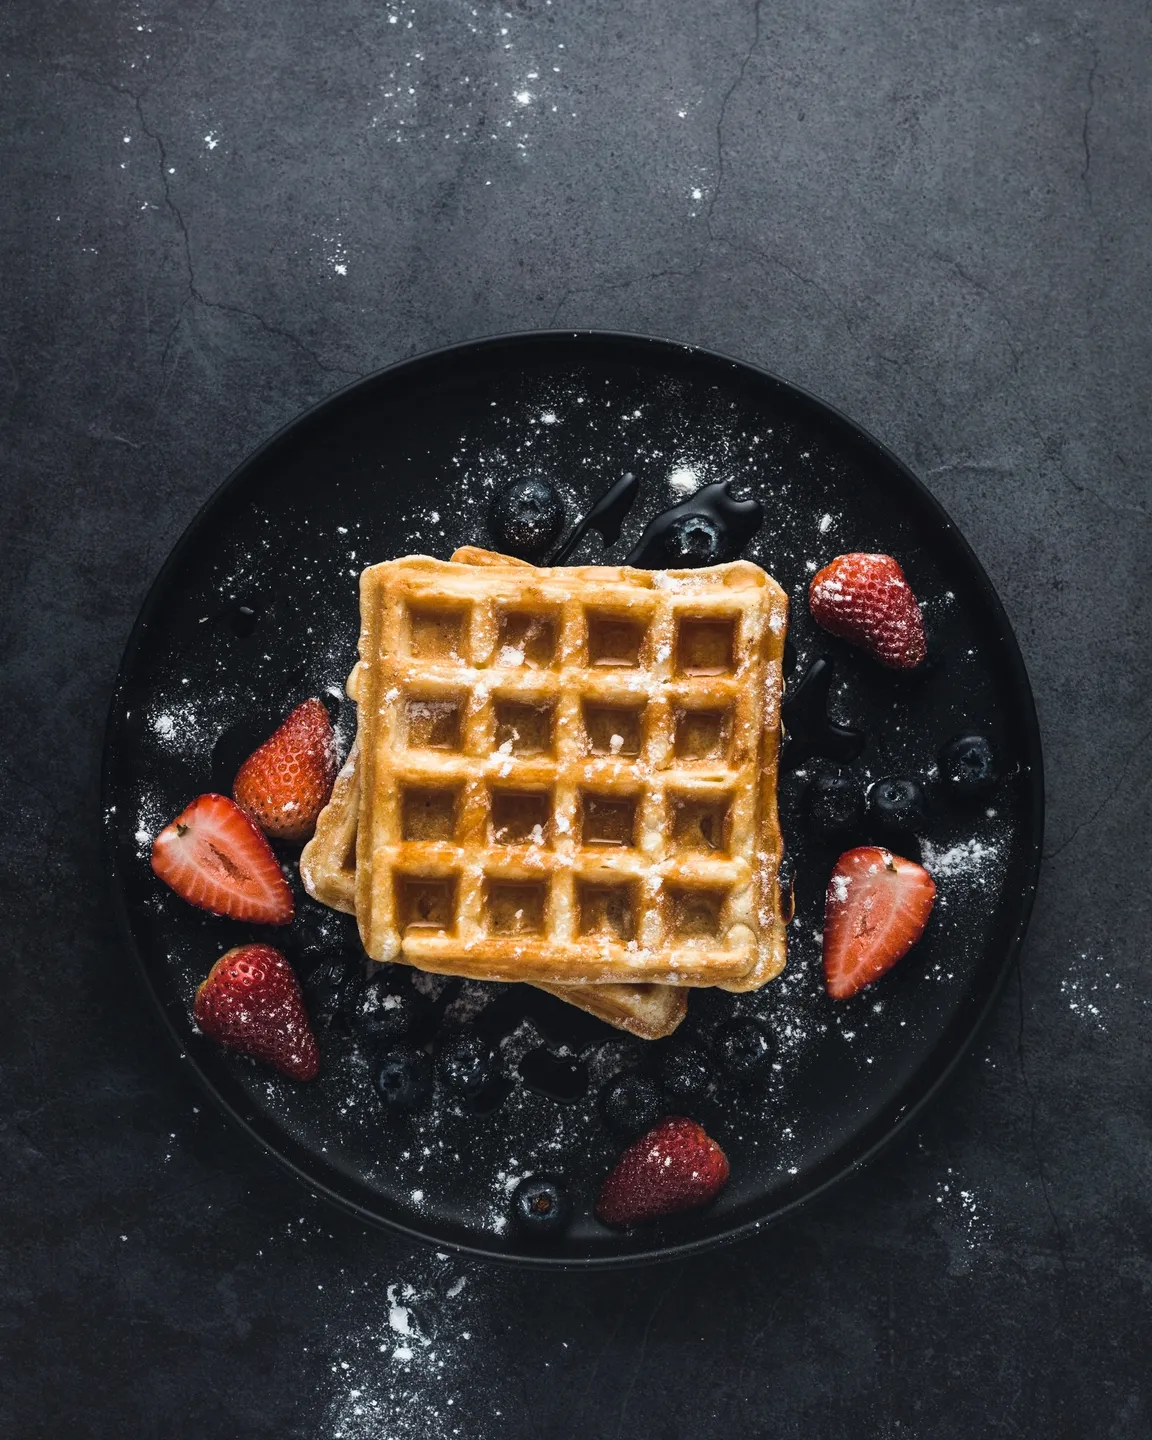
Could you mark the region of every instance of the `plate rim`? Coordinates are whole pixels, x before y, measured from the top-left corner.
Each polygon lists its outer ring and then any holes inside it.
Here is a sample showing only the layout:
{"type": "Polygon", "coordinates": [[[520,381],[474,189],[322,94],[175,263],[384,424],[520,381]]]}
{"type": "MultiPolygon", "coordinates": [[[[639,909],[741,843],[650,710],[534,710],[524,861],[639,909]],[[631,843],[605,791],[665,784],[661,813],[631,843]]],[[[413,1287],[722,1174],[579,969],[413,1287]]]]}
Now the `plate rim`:
{"type": "Polygon", "coordinates": [[[893,1144],[937,1097],[974,1045],[999,999],[1019,956],[1033,910],[1042,865],[1045,812],[1043,749],[1033,691],[1019,643],[1000,596],[970,543],[938,499],[902,459],[872,433],[833,404],[762,365],[708,347],[636,332],[587,328],[550,328],[503,332],[437,346],[385,365],[331,391],[297,414],[248,452],[195,510],[150,583],[121,654],[108,706],[101,752],[100,791],[103,871],[118,930],[168,1041],[218,1109],[254,1142],[258,1151],[292,1175],[304,1188],[367,1224],[451,1252],[517,1268],[578,1271],[624,1269],[691,1257],[747,1238],[790,1217],[869,1164],[893,1144]],[[314,1176],[272,1143],[217,1087],[189,1053],[152,980],[131,924],[122,886],[111,814],[116,813],[112,787],[114,729],[127,673],[152,625],[170,576],[199,535],[210,513],[253,465],[293,431],[362,388],[369,388],[400,372],[465,352],[559,341],[587,344],[622,343],[658,351],[676,350],[749,373],[827,413],[891,464],[937,522],[949,531],[998,625],[1011,682],[1025,702],[1017,719],[1030,779],[1028,815],[1031,861],[997,975],[963,1037],[928,1085],[867,1148],[808,1190],[758,1219],[748,1219],[706,1235],[617,1255],[577,1256],[503,1249],[448,1239],[375,1211],[314,1176]]]}

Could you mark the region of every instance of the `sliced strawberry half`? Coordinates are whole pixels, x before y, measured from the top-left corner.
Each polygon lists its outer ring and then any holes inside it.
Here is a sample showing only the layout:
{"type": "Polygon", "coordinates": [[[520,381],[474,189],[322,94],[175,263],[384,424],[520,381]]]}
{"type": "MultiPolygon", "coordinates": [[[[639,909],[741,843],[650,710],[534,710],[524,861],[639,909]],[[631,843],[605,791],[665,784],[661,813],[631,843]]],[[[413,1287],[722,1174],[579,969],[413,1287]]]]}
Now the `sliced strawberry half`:
{"type": "Polygon", "coordinates": [[[318,1073],[320,1056],[295,972],[281,953],[268,945],[253,944],[231,949],[218,960],[195,994],[193,1017],[203,1033],[223,1046],[271,1065],[295,1080],[310,1080],[318,1073]]]}
{"type": "Polygon", "coordinates": [[[617,1226],[652,1220],[711,1203],[729,1179],[729,1163],[722,1149],[694,1120],[670,1115],[626,1148],[602,1186],[595,1208],[596,1217],[605,1225],[617,1226]]]}
{"type": "Polygon", "coordinates": [[[889,555],[857,552],[839,556],[813,576],[809,588],[809,608],[814,620],[829,632],[860,647],[886,667],[909,670],[923,662],[927,652],[922,612],[898,562],[889,555]]]}
{"type": "Polygon", "coordinates": [[[823,935],[823,964],[827,994],[836,999],[847,999],[880,977],[910,950],[922,935],[932,911],[936,890],[932,877],[922,866],[879,847],[865,846],[846,851],[835,864],[827,890],[823,935]]]}
{"type": "Polygon", "coordinates": [[[218,794],[206,794],[199,797],[157,835],[153,843],[151,861],[153,872],[183,899],[200,908],[237,920],[274,925],[290,924],[295,912],[290,888],[265,837],[231,799],[218,794]]]}
{"type": "Polygon", "coordinates": [[[233,795],[236,802],[269,837],[299,843],[311,837],[320,813],[330,796],[338,767],[333,728],[325,705],[317,698],[310,698],[294,709],[277,731],[245,760],[234,780],[233,795]]]}

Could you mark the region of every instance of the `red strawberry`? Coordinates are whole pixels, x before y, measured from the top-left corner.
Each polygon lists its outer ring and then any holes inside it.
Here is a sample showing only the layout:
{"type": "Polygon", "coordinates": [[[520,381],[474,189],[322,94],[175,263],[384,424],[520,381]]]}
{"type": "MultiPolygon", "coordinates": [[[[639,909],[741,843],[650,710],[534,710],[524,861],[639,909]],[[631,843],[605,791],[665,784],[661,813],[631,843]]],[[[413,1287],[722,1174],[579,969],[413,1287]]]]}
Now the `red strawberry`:
{"type": "Polygon", "coordinates": [[[289,886],[266,839],[241,810],[226,796],[207,794],[197,798],[154,838],[151,861],[154,873],[184,899],[198,907],[237,920],[279,925],[291,923],[295,909],[289,886]]]}
{"type": "Polygon", "coordinates": [[[668,1116],[625,1149],[601,1188],[595,1209],[596,1216],[606,1225],[624,1225],[654,1219],[709,1204],[729,1180],[729,1165],[723,1150],[695,1121],[677,1116],[668,1116]]]}
{"type": "Polygon", "coordinates": [[[860,647],[889,668],[910,669],[921,663],[927,655],[922,613],[899,564],[891,556],[855,552],[838,557],[812,577],[809,589],[809,609],[815,621],[833,634],[860,647]]]}
{"type": "Polygon", "coordinates": [[[267,945],[251,944],[229,950],[215,964],[196,992],[193,1017],[203,1033],[225,1047],[271,1065],[292,1079],[309,1080],[317,1075],[320,1057],[296,975],[280,951],[267,945]]]}
{"type": "Polygon", "coordinates": [[[303,842],[312,835],[319,815],[330,797],[337,769],[334,734],[327,710],[318,698],[310,698],[294,709],[277,731],[245,760],[235,778],[232,797],[267,835],[282,840],[303,842]]]}
{"type": "Polygon", "coordinates": [[[846,851],[835,864],[827,891],[823,935],[823,958],[826,990],[834,999],[846,999],[877,979],[905,955],[920,938],[931,914],[936,891],[933,879],[922,866],[878,847],[865,846],[846,851]]]}

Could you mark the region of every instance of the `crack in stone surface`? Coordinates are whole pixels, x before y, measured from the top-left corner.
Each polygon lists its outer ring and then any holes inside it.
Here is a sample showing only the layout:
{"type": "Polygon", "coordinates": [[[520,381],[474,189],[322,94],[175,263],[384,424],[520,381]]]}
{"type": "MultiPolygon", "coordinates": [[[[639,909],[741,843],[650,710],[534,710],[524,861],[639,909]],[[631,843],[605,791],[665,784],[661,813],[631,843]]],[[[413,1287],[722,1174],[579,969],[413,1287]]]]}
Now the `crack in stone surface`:
{"type": "Polygon", "coordinates": [[[723,240],[733,252],[780,269],[806,287],[814,289],[823,297],[828,306],[840,316],[849,335],[855,340],[854,317],[842,302],[820,281],[800,271],[778,256],[747,243],[723,240]]]}
{"type": "Polygon", "coordinates": [[[553,309],[549,321],[550,326],[556,326],[561,313],[570,301],[578,296],[597,294],[604,291],[624,290],[662,278],[691,278],[699,273],[706,262],[712,245],[722,238],[715,234],[712,223],[713,213],[725,178],[726,164],[724,156],[724,125],[731,100],[743,81],[749,64],[760,43],[763,0],[755,0],[752,11],[753,25],[752,39],[739,64],[736,75],[722,97],[716,123],[716,178],[704,215],[705,228],[709,237],[694,265],[688,269],[670,268],[647,272],[621,281],[592,286],[572,287],[563,292],[553,309]]]}
{"type": "Polygon", "coordinates": [[[753,38],[741,61],[736,75],[723,97],[719,108],[715,130],[716,140],[716,179],[704,214],[705,226],[710,238],[714,238],[712,224],[713,214],[726,178],[726,166],[724,146],[724,128],[729,105],[735,93],[742,83],[753,55],[759,46],[761,36],[762,0],[755,0],[753,8],[753,38]]]}
{"type": "Polygon", "coordinates": [[[696,264],[688,269],[671,268],[655,270],[617,281],[588,286],[572,287],[564,292],[553,308],[549,321],[550,326],[556,326],[561,312],[572,299],[580,296],[627,290],[637,285],[665,278],[690,278],[698,274],[705,262],[709,247],[706,246],[696,264]]]}
{"type": "Polygon", "coordinates": [[[1073,828],[1069,835],[1057,846],[1043,855],[1044,860],[1054,859],[1063,852],[1082,831],[1090,827],[1115,799],[1127,775],[1130,766],[1135,756],[1144,749],[1152,738],[1152,729],[1148,729],[1131,748],[1125,758],[1115,782],[1094,810],[1073,828]]]}
{"type": "Polygon", "coordinates": [[[1081,137],[1083,160],[1081,171],[1081,180],[1085,188],[1089,209],[1093,209],[1093,195],[1090,175],[1092,160],[1090,140],[1090,122],[1095,103],[1095,82],[1100,62],[1099,47],[1093,47],[1093,56],[1087,75],[1087,100],[1083,114],[1081,137]]]}
{"type": "Polygon", "coordinates": [[[196,283],[190,236],[184,216],[172,193],[168,175],[168,153],[162,137],[151,128],[145,113],[142,94],[79,67],[56,64],[54,70],[107,90],[132,102],[142,134],[155,146],[158,154],[164,206],[176,222],[184,255],[188,296],[181,304],[165,339],[161,357],[161,369],[165,365],[182,324],[190,301],[208,309],[236,316],[256,323],[267,333],[293,345],[324,373],[358,377],[362,370],[326,361],[315,349],[295,333],[268,320],[258,312],[229,302],[213,300],[206,296],[196,283]]]}
{"type": "Polygon", "coordinates": [[[1004,343],[1011,358],[1009,383],[1019,406],[1020,415],[1037,440],[1042,463],[1050,464],[1061,479],[1081,497],[1090,497],[1107,508],[1121,514],[1134,515],[1146,522],[1152,519],[1148,510],[1137,504],[1113,498],[1074,478],[1051,449],[1049,439],[1027,403],[1020,380],[1022,353],[1013,341],[1011,320],[995,290],[970,272],[957,260],[943,252],[936,250],[927,252],[929,258],[947,267],[963,282],[985,296],[997,316],[1004,331],[1004,343]]]}
{"type": "MultiPolygon", "coordinates": [[[[167,150],[160,135],[149,126],[140,96],[133,96],[141,131],[156,146],[159,157],[161,181],[165,205],[175,221],[181,236],[186,268],[188,289],[191,299],[202,307],[250,320],[260,326],[266,333],[285,340],[299,349],[317,368],[326,373],[358,376],[361,372],[344,366],[327,362],[306,342],[294,333],[269,321],[256,311],[228,302],[209,299],[196,284],[189,231],[183,215],[172,194],[168,177],[167,150]]],[[[164,353],[166,357],[181,323],[186,306],[182,306],[166,342],[164,353]]]]}

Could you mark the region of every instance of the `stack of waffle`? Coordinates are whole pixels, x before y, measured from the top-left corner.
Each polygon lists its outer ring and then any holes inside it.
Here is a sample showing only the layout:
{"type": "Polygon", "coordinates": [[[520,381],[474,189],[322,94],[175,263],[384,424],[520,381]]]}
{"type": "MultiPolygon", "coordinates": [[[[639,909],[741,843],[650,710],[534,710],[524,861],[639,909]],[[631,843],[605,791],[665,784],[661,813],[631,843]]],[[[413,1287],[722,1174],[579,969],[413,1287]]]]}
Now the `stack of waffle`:
{"type": "Polygon", "coordinates": [[[347,687],[358,707],[359,735],[300,864],[304,883],[316,900],[356,915],[364,948],[373,960],[406,963],[430,972],[488,981],[532,983],[623,1029],[651,1039],[670,1034],[684,1016],[689,987],[755,990],[785,966],[785,931],[777,879],[781,850],[776,793],[786,596],[762,570],[746,561],[675,573],[602,567],[539,568],[470,547],[446,562],[415,556],[370,567],[361,576],[360,658],[347,687]]]}

